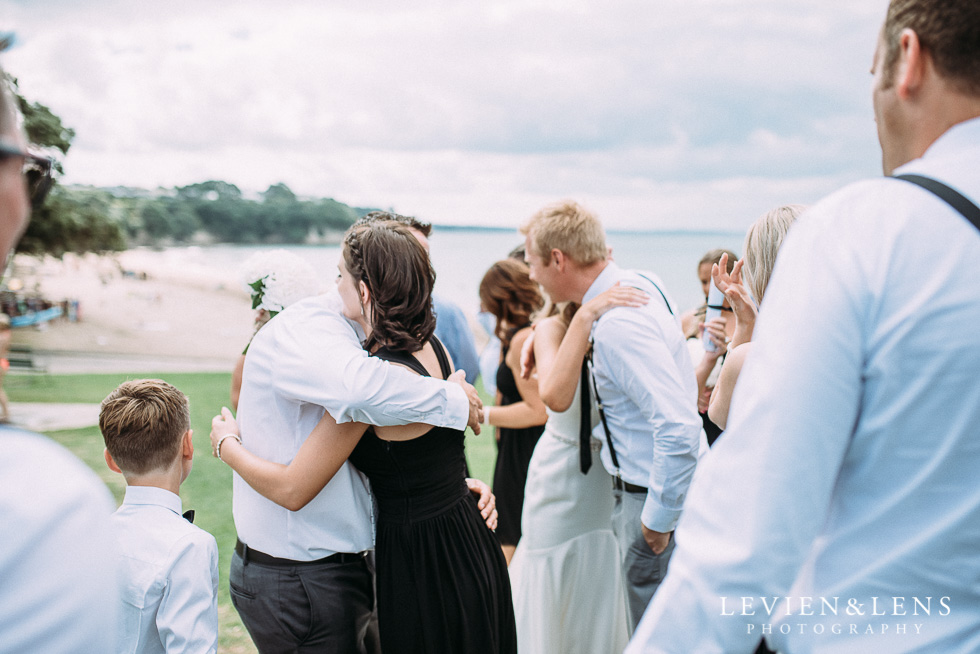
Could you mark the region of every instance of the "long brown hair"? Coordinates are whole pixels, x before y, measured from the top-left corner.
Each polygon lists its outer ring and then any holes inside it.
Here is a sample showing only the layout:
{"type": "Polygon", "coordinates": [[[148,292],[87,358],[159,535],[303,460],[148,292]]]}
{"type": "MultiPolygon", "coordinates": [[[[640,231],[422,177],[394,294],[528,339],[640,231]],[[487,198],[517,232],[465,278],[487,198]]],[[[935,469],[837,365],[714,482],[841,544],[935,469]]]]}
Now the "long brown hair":
{"type": "Polygon", "coordinates": [[[506,259],[494,263],[485,274],[480,284],[479,295],[484,308],[496,317],[495,335],[501,340],[504,350],[508,347],[512,335],[503,325],[520,328],[530,323],[531,316],[544,306],[544,299],[538,285],[530,279],[530,272],[526,264],[512,259],[506,259]]]}
{"type": "Polygon", "coordinates": [[[344,264],[356,283],[364,282],[370,292],[372,301],[371,322],[372,332],[365,343],[365,349],[371,351],[381,345],[398,351],[417,352],[428,342],[434,331],[436,321],[432,308],[432,291],[435,281],[435,272],[424,249],[408,228],[395,222],[383,221],[352,227],[345,236],[343,251],[344,264]]]}

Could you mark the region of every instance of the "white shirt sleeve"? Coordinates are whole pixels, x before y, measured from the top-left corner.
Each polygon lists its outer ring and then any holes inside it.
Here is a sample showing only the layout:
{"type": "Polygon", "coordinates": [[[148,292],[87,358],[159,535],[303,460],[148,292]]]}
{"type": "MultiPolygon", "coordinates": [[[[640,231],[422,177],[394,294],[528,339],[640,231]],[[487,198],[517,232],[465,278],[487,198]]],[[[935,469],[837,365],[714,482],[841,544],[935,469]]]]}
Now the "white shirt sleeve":
{"type": "Polygon", "coordinates": [[[191,653],[214,654],[217,650],[218,633],[217,590],[218,571],[217,567],[218,555],[215,539],[204,531],[196,531],[187,537],[183,538],[175,545],[177,549],[164,594],[157,613],[156,622],[161,641],[168,653],[191,653]]]}
{"type": "Polygon", "coordinates": [[[641,522],[650,529],[661,532],[671,532],[678,521],[697,462],[701,424],[696,414],[696,397],[690,396],[673,357],[656,330],[650,328],[647,317],[636,311],[613,311],[596,327],[595,358],[597,366],[605,370],[639,411],[644,424],[630,427],[635,430],[648,432],[653,435],[653,463],[650,467],[647,496],[641,515],[641,522]]]}
{"type": "Polygon", "coordinates": [[[118,652],[119,596],[115,550],[109,518],[116,504],[97,474],[66,449],[46,437],[0,425],[4,454],[0,459],[0,633],[0,654],[16,654],[26,652],[118,652]]]}
{"type": "Polygon", "coordinates": [[[865,289],[870,256],[843,247],[836,231],[818,226],[819,217],[812,212],[800,220],[783,245],[761,309],[751,353],[744,366],[733,397],[728,429],[705,458],[677,531],[677,544],[668,575],[642,620],[627,652],[751,652],[761,639],[760,631],[751,627],[770,620],[757,601],[750,614],[743,611],[741,598],[786,597],[827,516],[832,492],[860,408],[862,360],[862,318],[874,308],[865,289]],[[772,492],[780,488],[793,488],[795,492],[772,492]]]}
{"type": "Polygon", "coordinates": [[[320,310],[311,318],[296,320],[286,313],[279,316],[275,331],[275,384],[282,394],[295,400],[324,407],[338,423],[353,421],[385,426],[412,423],[422,423],[462,430],[466,427],[469,415],[469,400],[459,384],[420,376],[369,355],[362,348],[353,329],[342,316],[332,311],[320,310]]]}

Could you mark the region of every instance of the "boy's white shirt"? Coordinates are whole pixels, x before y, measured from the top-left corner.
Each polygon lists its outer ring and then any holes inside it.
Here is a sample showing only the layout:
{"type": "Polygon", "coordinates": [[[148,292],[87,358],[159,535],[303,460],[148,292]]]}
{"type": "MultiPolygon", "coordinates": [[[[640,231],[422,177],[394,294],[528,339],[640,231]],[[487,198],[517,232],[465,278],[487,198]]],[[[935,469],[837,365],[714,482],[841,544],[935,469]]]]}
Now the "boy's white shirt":
{"type": "Polygon", "coordinates": [[[165,489],[146,486],[128,486],[123,504],[110,518],[117,544],[122,604],[118,640],[121,652],[147,654],[171,652],[194,653],[213,653],[217,652],[218,620],[217,612],[218,554],[215,537],[182,518],[182,504],[179,496],[165,489]]]}

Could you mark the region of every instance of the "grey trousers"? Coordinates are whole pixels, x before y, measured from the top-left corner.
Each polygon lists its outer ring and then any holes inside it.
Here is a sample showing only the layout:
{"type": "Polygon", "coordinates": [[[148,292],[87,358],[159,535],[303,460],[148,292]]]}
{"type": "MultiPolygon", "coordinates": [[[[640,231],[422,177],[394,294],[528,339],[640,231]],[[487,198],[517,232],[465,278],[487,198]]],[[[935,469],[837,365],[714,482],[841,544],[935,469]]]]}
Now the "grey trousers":
{"type": "Polygon", "coordinates": [[[640,518],[646,494],[614,490],[614,506],[612,518],[612,527],[619,544],[625,582],[628,621],[630,636],[634,631],[653,595],[665,577],[670,557],[675,545],[672,536],[667,547],[660,555],[654,554],[643,537],[640,518]]]}
{"type": "Polygon", "coordinates": [[[376,631],[372,633],[371,624],[375,604],[373,571],[368,561],[287,567],[267,566],[250,561],[246,564],[236,552],[231,560],[229,580],[232,601],[260,654],[273,654],[291,652],[335,652],[339,654],[363,654],[378,651],[376,631]]]}

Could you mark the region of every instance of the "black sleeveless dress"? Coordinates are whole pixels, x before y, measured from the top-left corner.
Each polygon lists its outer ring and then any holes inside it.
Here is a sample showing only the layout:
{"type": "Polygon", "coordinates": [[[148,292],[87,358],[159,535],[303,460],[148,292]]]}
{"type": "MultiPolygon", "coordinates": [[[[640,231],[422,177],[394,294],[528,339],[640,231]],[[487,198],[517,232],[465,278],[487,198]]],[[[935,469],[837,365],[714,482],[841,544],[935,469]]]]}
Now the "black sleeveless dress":
{"type": "MultiPolygon", "coordinates": [[[[497,444],[498,451],[493,478],[493,486],[499,518],[496,533],[500,542],[505,545],[516,545],[521,538],[521,522],[528,468],[535,447],[544,429],[543,424],[519,429],[495,428],[499,437],[497,444]]],[[[504,348],[495,383],[501,395],[500,407],[522,402],[513,373],[504,360],[509,348],[504,348]]],[[[511,336],[521,329],[517,328],[511,332],[511,336]]]]}
{"type": "MultiPolygon", "coordinates": [[[[369,428],[348,459],[369,478],[377,505],[376,549],[378,614],[382,651],[396,653],[517,653],[515,621],[507,566],[496,537],[487,527],[465,482],[464,432],[445,428],[434,428],[420,437],[406,441],[383,441],[369,428]]],[[[404,364],[423,375],[429,376],[422,364],[410,354],[381,348],[373,354],[387,361],[404,364]]],[[[434,336],[432,341],[444,377],[451,370],[443,346],[434,336]]]]}

